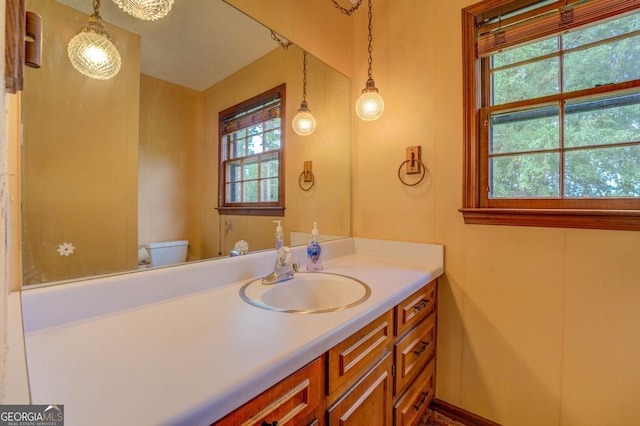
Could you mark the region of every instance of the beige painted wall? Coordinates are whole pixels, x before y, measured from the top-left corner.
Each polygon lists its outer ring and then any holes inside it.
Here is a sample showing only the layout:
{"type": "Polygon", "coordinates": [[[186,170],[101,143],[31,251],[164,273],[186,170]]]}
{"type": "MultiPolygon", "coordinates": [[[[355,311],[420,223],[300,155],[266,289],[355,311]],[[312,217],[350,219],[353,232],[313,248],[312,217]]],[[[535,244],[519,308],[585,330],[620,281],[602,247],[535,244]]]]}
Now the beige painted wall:
{"type": "MultiPolygon", "coordinates": [[[[344,74],[349,75],[351,71],[350,57],[352,41],[350,36],[351,26],[351,21],[348,16],[338,13],[330,0],[320,1],[270,0],[268,2],[251,0],[223,0],[252,17],[257,17],[260,22],[272,29],[278,34],[294,41],[298,45],[317,56],[344,74]]],[[[344,5],[351,5],[348,1],[344,0],[344,5]]]]}
{"type": "MultiPolygon", "coordinates": [[[[196,150],[200,135],[201,96],[200,92],[150,77],[142,74],[140,80],[140,118],[138,202],[138,241],[145,242],[180,240],[188,240],[197,248],[195,222],[193,204],[198,192],[199,185],[193,165],[196,161],[196,150]]],[[[197,253],[190,256],[198,258],[197,253]]]]}
{"type": "MultiPolygon", "coordinates": [[[[446,1],[398,2],[379,0],[375,2],[374,75],[388,106],[382,119],[374,123],[358,123],[354,202],[354,231],[359,236],[442,242],[446,248],[445,278],[441,280],[437,393],[438,397],[506,425],[591,425],[640,423],[640,335],[640,311],[633,301],[640,299],[640,233],[635,232],[464,225],[460,213],[462,190],[462,164],[461,9],[475,1],[446,1]],[[429,174],[426,184],[412,191],[400,187],[393,175],[394,166],[387,158],[401,157],[407,141],[421,141],[429,174]],[[373,164],[386,173],[375,181],[364,164],[373,164]]],[[[365,45],[361,36],[354,41],[354,82],[364,81],[365,45]]],[[[364,17],[360,15],[354,35],[365,31],[364,17]]]]}
{"type": "Polygon", "coordinates": [[[29,0],[29,9],[48,16],[44,31],[45,48],[41,70],[25,68],[25,89],[22,95],[24,134],[22,186],[23,223],[23,273],[26,283],[36,283],[133,269],[137,268],[137,196],[139,64],[140,36],[107,25],[123,58],[121,71],[112,79],[104,81],[80,77],[67,58],[67,43],[87,20],[87,16],[51,0],[29,0]],[[67,257],[58,255],[57,247],[66,241],[75,245],[75,253],[67,257]],[[31,261],[38,258],[38,267],[33,267],[31,261]]]}
{"type": "Polygon", "coordinates": [[[302,101],[302,51],[295,46],[285,50],[278,48],[204,92],[204,135],[198,156],[201,160],[199,181],[203,183],[200,211],[201,215],[202,254],[206,256],[227,255],[236,241],[243,239],[249,242],[250,250],[274,247],[274,220],[282,220],[285,236],[285,243],[289,245],[288,232],[310,232],[314,221],[318,221],[321,233],[350,236],[350,192],[348,184],[350,178],[349,111],[350,88],[348,79],[314,57],[308,56],[308,73],[307,100],[317,122],[317,129],[311,136],[301,137],[293,132],[290,124],[302,101]],[[283,130],[286,134],[285,163],[285,176],[286,208],[284,217],[222,216],[218,229],[217,207],[217,167],[211,166],[218,157],[218,112],[277,86],[286,82],[286,112],[283,122],[283,130]],[[309,192],[302,191],[298,186],[298,177],[303,169],[303,161],[312,160],[316,184],[309,192]]]}
{"type": "MultiPolygon", "coordinates": [[[[459,212],[462,196],[462,160],[461,9],[475,2],[471,0],[431,0],[409,1],[375,0],[374,5],[373,74],[387,107],[380,121],[365,123],[354,120],[353,195],[353,227],[355,236],[423,242],[437,242],[445,244],[445,275],[440,281],[438,347],[437,397],[505,425],[573,425],[640,424],[640,308],[640,232],[465,225],[459,212]],[[397,180],[396,172],[408,145],[421,145],[428,173],[425,183],[414,188],[403,187],[397,180]]],[[[353,17],[351,78],[353,101],[366,81],[366,12],[360,10],[353,17]]],[[[310,50],[322,58],[325,51],[342,48],[324,38],[335,20],[327,14],[323,29],[315,27],[312,18],[300,19],[290,37],[306,48],[305,40],[314,39],[323,44],[310,50]]],[[[278,24],[275,10],[253,4],[250,12],[278,24]]],[[[303,6],[281,0],[297,17],[304,18],[303,6]]]]}

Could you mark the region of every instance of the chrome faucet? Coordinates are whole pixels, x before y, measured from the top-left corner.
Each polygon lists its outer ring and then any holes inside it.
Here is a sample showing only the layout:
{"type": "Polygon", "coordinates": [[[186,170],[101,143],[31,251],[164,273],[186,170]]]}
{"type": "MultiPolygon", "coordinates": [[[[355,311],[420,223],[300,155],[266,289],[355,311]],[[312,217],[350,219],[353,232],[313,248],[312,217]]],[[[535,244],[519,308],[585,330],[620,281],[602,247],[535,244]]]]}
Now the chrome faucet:
{"type": "Polygon", "coordinates": [[[294,274],[298,269],[299,265],[293,260],[293,256],[290,249],[287,247],[282,247],[277,250],[277,256],[274,268],[274,272],[262,279],[262,284],[273,284],[287,280],[292,279],[294,274]]]}

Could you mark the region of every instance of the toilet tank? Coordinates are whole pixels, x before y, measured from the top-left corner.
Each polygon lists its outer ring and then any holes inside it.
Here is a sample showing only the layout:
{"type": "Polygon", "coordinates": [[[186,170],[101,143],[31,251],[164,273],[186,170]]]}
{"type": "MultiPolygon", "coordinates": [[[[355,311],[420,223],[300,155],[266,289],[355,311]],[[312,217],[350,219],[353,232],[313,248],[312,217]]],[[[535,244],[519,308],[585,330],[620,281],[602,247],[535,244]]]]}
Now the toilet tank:
{"type": "Polygon", "coordinates": [[[177,264],[185,262],[187,258],[188,240],[179,240],[175,241],[169,241],[145,243],[140,244],[139,247],[145,249],[148,253],[150,261],[149,267],[156,267],[177,264]]]}

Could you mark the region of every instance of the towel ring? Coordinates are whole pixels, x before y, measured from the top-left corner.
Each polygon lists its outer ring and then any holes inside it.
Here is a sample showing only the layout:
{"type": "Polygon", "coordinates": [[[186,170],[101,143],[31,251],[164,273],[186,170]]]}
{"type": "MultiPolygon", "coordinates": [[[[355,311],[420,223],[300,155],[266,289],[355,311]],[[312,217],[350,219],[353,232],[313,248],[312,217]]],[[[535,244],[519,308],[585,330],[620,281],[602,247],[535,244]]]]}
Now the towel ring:
{"type": "Polygon", "coordinates": [[[309,186],[305,187],[303,185],[303,179],[305,175],[305,174],[304,170],[300,175],[298,181],[300,189],[304,191],[309,191],[314,186],[315,182],[315,178],[313,174],[314,173],[309,172],[305,173],[311,176],[311,182],[309,186]]]}
{"type": "Polygon", "coordinates": [[[412,159],[414,160],[406,160],[402,162],[398,170],[398,178],[403,185],[408,186],[415,186],[419,184],[424,180],[426,173],[426,168],[424,164],[421,160],[417,159],[412,159]],[[408,183],[404,180],[403,179],[401,173],[403,166],[412,161],[417,161],[420,165],[422,169],[422,173],[420,179],[417,181],[413,183],[408,183]]]}

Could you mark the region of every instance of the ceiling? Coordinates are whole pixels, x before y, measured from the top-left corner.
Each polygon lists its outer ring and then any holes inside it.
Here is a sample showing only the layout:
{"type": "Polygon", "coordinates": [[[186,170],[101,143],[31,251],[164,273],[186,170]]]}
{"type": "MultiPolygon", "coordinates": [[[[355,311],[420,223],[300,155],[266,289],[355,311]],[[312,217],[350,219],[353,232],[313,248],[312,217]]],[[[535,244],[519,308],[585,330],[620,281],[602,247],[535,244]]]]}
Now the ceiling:
{"type": "MultiPolygon", "coordinates": [[[[169,14],[160,20],[149,22],[136,19],[123,12],[112,0],[101,0],[100,15],[106,22],[141,35],[141,73],[199,91],[206,89],[279,46],[271,37],[270,30],[251,18],[221,0],[177,0],[169,14]]],[[[56,0],[60,2],[88,14],[93,13],[93,0],[56,0]]],[[[118,47],[118,40],[113,40],[114,44],[118,47]]]]}

